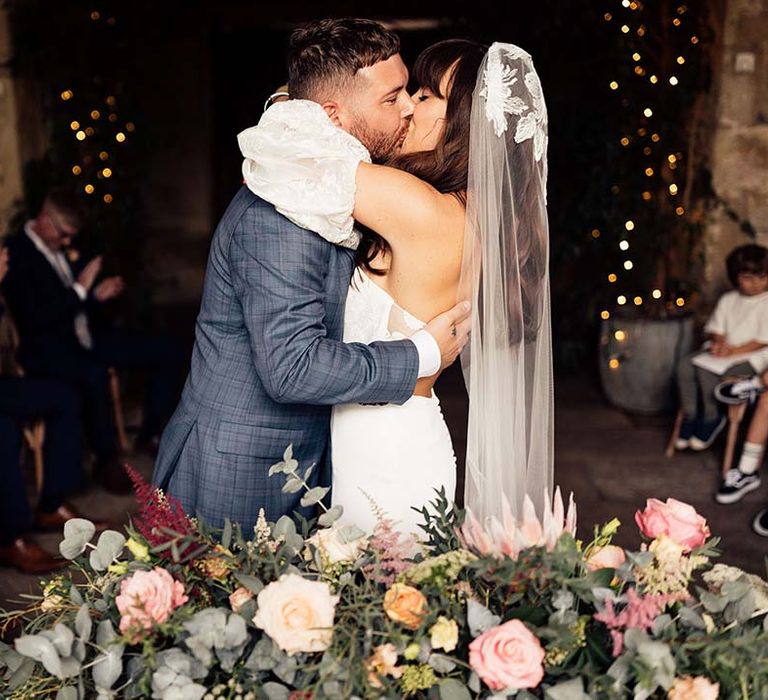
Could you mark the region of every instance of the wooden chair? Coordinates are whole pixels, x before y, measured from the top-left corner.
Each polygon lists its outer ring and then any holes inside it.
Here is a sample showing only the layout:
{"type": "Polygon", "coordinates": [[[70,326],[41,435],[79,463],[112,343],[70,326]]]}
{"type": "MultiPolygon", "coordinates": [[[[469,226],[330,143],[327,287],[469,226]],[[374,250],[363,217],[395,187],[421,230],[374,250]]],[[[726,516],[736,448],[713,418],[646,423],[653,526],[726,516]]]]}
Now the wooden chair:
{"type": "MultiPolygon", "coordinates": [[[[727,405],[727,419],[728,425],[726,437],[726,443],[721,466],[721,472],[723,477],[732,467],[738,433],[742,421],[749,403],[747,400],[740,403],[727,405]]],[[[675,444],[679,436],[684,416],[682,409],[679,409],[676,415],[671,435],[665,451],[665,456],[670,459],[676,451],[675,444]]],[[[728,377],[723,380],[736,379],[732,377],[728,377]]]]}

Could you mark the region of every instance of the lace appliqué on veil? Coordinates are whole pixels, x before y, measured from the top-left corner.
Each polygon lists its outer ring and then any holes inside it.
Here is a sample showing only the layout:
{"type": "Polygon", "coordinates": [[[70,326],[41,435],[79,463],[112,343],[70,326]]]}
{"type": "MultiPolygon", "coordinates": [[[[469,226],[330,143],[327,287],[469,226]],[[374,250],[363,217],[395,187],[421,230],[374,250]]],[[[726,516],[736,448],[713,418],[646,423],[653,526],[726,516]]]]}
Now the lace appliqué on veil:
{"type": "Polygon", "coordinates": [[[537,74],[533,70],[530,56],[518,47],[506,45],[503,50],[500,46],[494,45],[489,52],[487,64],[483,74],[483,86],[479,94],[485,98],[485,110],[488,120],[493,124],[496,135],[500,137],[508,130],[508,115],[518,117],[514,138],[516,144],[533,138],[534,158],[539,162],[546,149],[547,137],[546,111],[541,87],[537,74]],[[517,61],[522,68],[515,67],[502,61],[503,56],[510,61],[517,61]],[[520,70],[524,72],[522,85],[519,84],[520,70]]]}

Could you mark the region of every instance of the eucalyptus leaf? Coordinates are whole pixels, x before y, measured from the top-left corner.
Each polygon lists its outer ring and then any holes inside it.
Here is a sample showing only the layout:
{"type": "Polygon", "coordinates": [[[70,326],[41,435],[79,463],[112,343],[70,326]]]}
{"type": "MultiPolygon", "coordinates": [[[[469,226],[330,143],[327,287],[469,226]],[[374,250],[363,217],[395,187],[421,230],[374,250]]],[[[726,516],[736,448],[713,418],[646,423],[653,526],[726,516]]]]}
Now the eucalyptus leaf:
{"type": "Polygon", "coordinates": [[[274,526],[272,534],[275,539],[281,538],[286,539],[291,536],[296,534],[296,527],[294,521],[289,517],[283,514],[277,521],[274,526]]]}
{"type": "Polygon", "coordinates": [[[78,700],[78,692],[76,686],[64,686],[59,689],[55,697],[55,700],[78,700]]]}
{"type": "Polygon", "coordinates": [[[283,462],[287,462],[293,459],[293,443],[289,444],[284,452],[283,457],[283,462]]]}
{"type": "Polygon", "coordinates": [[[330,487],[324,487],[318,486],[311,489],[301,498],[300,503],[302,507],[309,507],[318,503],[327,495],[330,490],[330,487]]]}
{"type": "Polygon", "coordinates": [[[28,657],[24,657],[22,662],[15,669],[11,675],[7,680],[7,686],[8,690],[12,690],[24,684],[33,674],[36,665],[34,660],[28,657]]]}
{"type": "Polygon", "coordinates": [[[284,471],[285,463],[284,461],[280,461],[270,466],[268,472],[268,476],[270,477],[278,473],[282,473],[284,471]]]}
{"type": "Polygon", "coordinates": [[[119,532],[112,530],[107,530],[102,532],[98,540],[96,547],[91,553],[89,558],[92,568],[96,571],[105,571],[107,568],[121,552],[127,539],[119,532]]]}
{"type": "Polygon", "coordinates": [[[681,621],[687,626],[692,628],[704,630],[706,629],[706,624],[704,620],[697,612],[690,608],[686,607],[681,607],[678,613],[681,621]]]}
{"type": "Polygon", "coordinates": [[[62,623],[57,623],[52,630],[40,633],[49,639],[60,656],[65,657],[71,655],[72,646],[74,639],[74,632],[66,625],[62,623]]]}
{"type": "Polygon", "coordinates": [[[476,637],[499,624],[501,618],[493,613],[487,608],[480,603],[473,599],[469,599],[467,603],[467,620],[470,630],[471,637],[476,637]]]}
{"type": "Polygon", "coordinates": [[[79,590],[73,582],[70,588],[70,599],[74,605],[79,607],[84,601],[81,594],[79,590]]]}
{"type": "Polygon", "coordinates": [[[365,532],[355,525],[351,524],[340,528],[339,529],[337,534],[341,543],[348,544],[356,541],[365,536],[365,532]]]}
{"type": "Polygon", "coordinates": [[[315,464],[313,464],[306,468],[305,472],[304,470],[303,480],[308,483],[309,478],[311,475],[315,467],[315,464]]]}
{"type": "Polygon", "coordinates": [[[85,551],[86,546],[94,536],[96,529],[94,524],[89,520],[81,518],[76,518],[68,520],[65,524],[63,531],[64,537],[59,546],[59,550],[62,556],[67,559],[73,560],[85,551]]]}
{"type": "Polygon", "coordinates": [[[459,681],[453,678],[449,678],[442,681],[439,685],[439,690],[440,700],[471,700],[471,695],[466,686],[459,681]]]}
{"type": "Polygon", "coordinates": [[[60,679],[64,679],[62,666],[60,658],[52,642],[41,635],[21,635],[15,642],[15,649],[19,653],[41,663],[48,673],[60,679]]]}
{"type": "Polygon", "coordinates": [[[269,682],[262,686],[262,689],[266,694],[269,700],[288,700],[290,693],[289,689],[279,683],[269,682]]]}
{"type": "Polygon", "coordinates": [[[233,531],[232,527],[232,523],[229,518],[225,518],[224,523],[221,539],[221,546],[226,549],[229,549],[231,544],[233,531]]]}
{"type": "Polygon", "coordinates": [[[286,494],[299,492],[303,487],[303,482],[299,479],[292,476],[286,482],[281,489],[282,493],[286,493],[286,494]]]}
{"type": "Polygon", "coordinates": [[[584,692],[583,682],[581,678],[574,678],[567,681],[561,682],[545,690],[545,700],[589,700],[590,696],[584,692]]]}
{"type": "Polygon", "coordinates": [[[449,657],[442,654],[433,653],[428,656],[427,664],[438,673],[445,674],[449,673],[456,668],[456,663],[449,657]]]}
{"type": "Polygon", "coordinates": [[[104,653],[99,654],[95,659],[91,670],[95,686],[100,691],[109,691],[122,673],[123,668],[122,655],[123,657],[124,646],[120,644],[114,644],[104,653]]]}
{"type": "Polygon", "coordinates": [[[74,624],[75,630],[80,640],[89,641],[92,629],[92,624],[89,607],[84,603],[80,607],[76,616],[74,624]]]}
{"type": "Polygon", "coordinates": [[[330,527],[340,518],[343,513],[343,506],[339,505],[335,505],[319,516],[318,522],[321,527],[330,527]]]}
{"type": "Polygon", "coordinates": [[[258,595],[264,587],[263,581],[251,575],[239,573],[234,573],[234,577],[242,587],[243,586],[255,595],[258,595]]]}

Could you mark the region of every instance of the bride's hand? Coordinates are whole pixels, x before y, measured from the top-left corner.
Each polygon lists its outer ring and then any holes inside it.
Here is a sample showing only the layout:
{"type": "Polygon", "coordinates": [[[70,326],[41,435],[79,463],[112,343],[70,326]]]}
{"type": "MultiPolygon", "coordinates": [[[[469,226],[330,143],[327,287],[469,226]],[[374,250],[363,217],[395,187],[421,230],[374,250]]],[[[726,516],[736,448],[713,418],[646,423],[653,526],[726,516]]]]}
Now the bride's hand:
{"type": "Polygon", "coordinates": [[[471,305],[467,300],[458,303],[451,309],[434,318],[424,329],[431,334],[438,344],[441,354],[441,370],[453,363],[468,341],[471,324],[470,313],[471,305]]]}

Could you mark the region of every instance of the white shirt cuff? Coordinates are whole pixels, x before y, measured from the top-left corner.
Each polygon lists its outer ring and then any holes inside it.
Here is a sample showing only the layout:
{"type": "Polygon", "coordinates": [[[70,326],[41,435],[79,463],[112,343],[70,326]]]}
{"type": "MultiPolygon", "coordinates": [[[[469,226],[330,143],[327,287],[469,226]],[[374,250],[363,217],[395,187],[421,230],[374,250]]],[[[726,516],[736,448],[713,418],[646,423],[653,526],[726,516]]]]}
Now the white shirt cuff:
{"type": "Polygon", "coordinates": [[[440,370],[441,364],[441,352],[436,340],[428,331],[422,329],[410,337],[417,349],[419,358],[419,363],[418,378],[428,377],[434,375],[440,370]]]}
{"type": "Polygon", "coordinates": [[[77,294],[81,301],[85,301],[87,298],[87,292],[83,285],[78,282],[74,282],[72,287],[77,294]]]}

